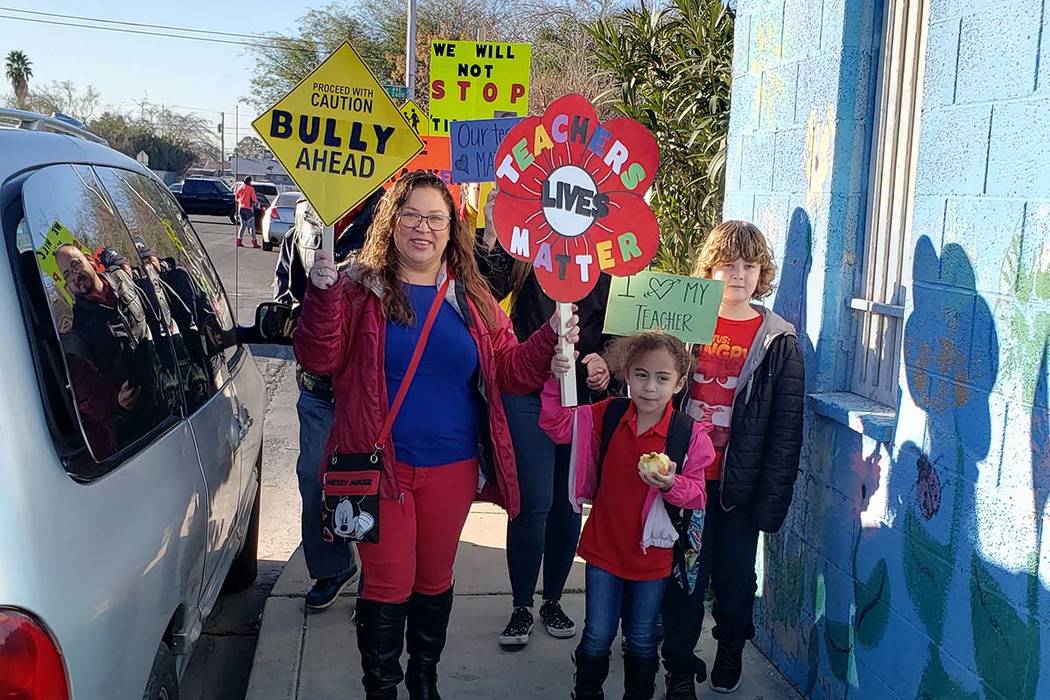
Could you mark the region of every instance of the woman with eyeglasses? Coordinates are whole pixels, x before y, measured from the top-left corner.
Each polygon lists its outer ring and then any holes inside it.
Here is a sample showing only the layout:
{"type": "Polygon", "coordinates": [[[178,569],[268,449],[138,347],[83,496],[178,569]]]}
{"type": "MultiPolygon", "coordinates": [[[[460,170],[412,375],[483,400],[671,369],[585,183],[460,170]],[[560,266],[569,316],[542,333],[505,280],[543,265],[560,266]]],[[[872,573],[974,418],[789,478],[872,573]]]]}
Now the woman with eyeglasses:
{"type": "MultiPolygon", "coordinates": [[[[521,344],[478,270],[473,251],[474,241],[444,183],[434,174],[416,170],[400,179],[383,198],[359,259],[340,273],[326,254],[316,256],[294,341],[296,358],[306,370],[334,377],[335,421],[325,455],[372,452],[406,373],[411,379],[382,454],[383,471],[380,479],[379,542],[358,544],[364,574],[355,618],[367,700],[396,699],[398,685],[404,677],[411,699],[437,699],[437,665],[444,646],[453,599],[453,565],[458,541],[473,499],[497,502],[514,518],[520,510],[514,451],[500,394],[538,391],[547,377],[557,341],[557,314],[521,344]],[[409,365],[422,335],[426,335],[414,374],[409,365]],[[403,675],[400,660],[407,633],[408,673],[403,675]],[[429,315],[429,333],[423,333],[429,315]]],[[[575,317],[565,332],[570,341],[578,339],[575,317]]]]}

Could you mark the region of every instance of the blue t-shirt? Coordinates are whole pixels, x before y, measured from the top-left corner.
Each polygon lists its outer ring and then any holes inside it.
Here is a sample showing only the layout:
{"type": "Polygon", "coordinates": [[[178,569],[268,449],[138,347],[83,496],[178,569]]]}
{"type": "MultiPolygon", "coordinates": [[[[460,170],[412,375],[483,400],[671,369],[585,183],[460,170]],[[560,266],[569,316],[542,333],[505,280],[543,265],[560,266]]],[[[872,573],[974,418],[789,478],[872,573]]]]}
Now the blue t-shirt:
{"type": "MultiPolygon", "coordinates": [[[[478,452],[478,432],[481,409],[476,377],[479,367],[477,347],[463,320],[449,303],[443,301],[433,326],[419,365],[393,426],[392,435],[398,461],[416,467],[438,466],[476,457],[478,452]]],[[[437,292],[437,287],[405,284],[414,313],[414,323],[409,328],[388,320],[385,349],[385,370],[389,403],[393,402],[406,372],[424,323],[437,292]]]]}

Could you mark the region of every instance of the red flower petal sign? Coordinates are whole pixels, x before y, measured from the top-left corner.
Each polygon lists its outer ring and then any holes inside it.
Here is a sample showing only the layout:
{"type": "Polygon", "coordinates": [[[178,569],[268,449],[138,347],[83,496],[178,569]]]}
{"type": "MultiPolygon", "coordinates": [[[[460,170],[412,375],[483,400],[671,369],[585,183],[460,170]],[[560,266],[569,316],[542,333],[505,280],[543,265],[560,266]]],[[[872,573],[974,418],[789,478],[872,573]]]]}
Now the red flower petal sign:
{"type": "Polygon", "coordinates": [[[499,242],[514,258],[532,263],[539,283],[552,300],[569,303],[586,297],[596,285],[600,271],[621,277],[642,271],[654,257],[658,246],[658,224],[643,196],[656,176],[660,152],[653,136],[638,122],[620,117],[601,124],[591,103],[581,95],[570,94],[551,102],[541,117],[526,117],[507,134],[496,154],[495,171],[499,191],[494,201],[493,222],[499,242]]]}

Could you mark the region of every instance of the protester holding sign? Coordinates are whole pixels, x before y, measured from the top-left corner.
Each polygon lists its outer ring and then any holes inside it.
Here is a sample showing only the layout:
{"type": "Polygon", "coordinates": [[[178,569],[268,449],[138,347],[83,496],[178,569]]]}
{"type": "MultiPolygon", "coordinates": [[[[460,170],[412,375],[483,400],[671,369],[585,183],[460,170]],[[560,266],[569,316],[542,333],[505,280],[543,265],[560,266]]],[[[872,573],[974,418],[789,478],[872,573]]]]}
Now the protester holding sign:
{"type": "Polygon", "coordinates": [[[709,684],[716,692],[733,692],[740,685],[743,646],[755,635],[752,613],[756,590],[755,562],[759,531],[775,532],[781,527],[790,504],[799,463],[803,423],[804,367],[793,327],[770,310],[750,303],[771,293],[776,270],[772,252],[758,227],[746,222],[728,220],[708,234],[693,276],[723,281],[724,289],[713,343],[697,348],[697,367],[684,409],[697,420],[711,424],[716,455],[706,472],[709,506],[700,554],[700,572],[692,588],[672,581],[666,591],[663,609],[665,636],[662,651],[667,674],[666,683],[668,700],[696,700],[694,679],[704,681],[707,665],[694,654],[704,616],[704,595],[710,578],[715,594],[713,635],[719,642],[709,684]]]}
{"type": "MultiPolygon", "coordinates": [[[[570,445],[555,445],[539,427],[540,396],[537,392],[523,395],[505,394],[503,399],[514,444],[521,495],[521,514],[507,525],[507,558],[513,596],[511,618],[499,638],[501,646],[516,647],[527,645],[532,630],[534,598],[541,565],[543,569],[543,604],[538,614],[547,632],[555,638],[572,638],[577,628],[560,606],[560,598],[572,566],[582,518],[570,505],[567,489],[569,477],[570,445]]],[[[490,195],[485,223],[477,249],[479,265],[497,299],[510,298],[510,315],[518,339],[525,339],[542,326],[555,310],[555,303],[542,290],[529,262],[516,261],[498,245],[492,223],[490,195]]],[[[602,334],[610,277],[603,275],[593,290],[577,304],[580,321],[579,364],[577,370],[577,397],[581,403],[590,404],[592,396],[600,399],[609,385],[611,374],[601,354],[608,338],[602,334]]]]}
{"type": "MultiPolygon", "coordinates": [[[[575,656],[576,670],[573,699],[599,700],[609,668],[611,644],[621,626],[625,642],[624,673],[624,700],[652,700],[659,663],[657,652],[657,622],[665,589],[672,572],[688,581],[696,567],[690,543],[700,539],[706,502],[704,472],[715,452],[705,426],[674,410],[672,397],[686,385],[692,362],[684,342],[659,330],[620,338],[610,347],[611,364],[630,389],[630,399],[616,398],[573,409],[561,406],[558,382],[552,377],[543,389],[541,427],[558,443],[573,441],[574,451],[572,505],[578,511],[586,500],[593,504],[579,547],[579,555],[586,560],[586,622],[575,656]]],[[[563,374],[571,365],[571,359],[559,353],[551,363],[554,374],[563,374]]]]}
{"type": "MultiPolygon", "coordinates": [[[[356,611],[366,697],[370,700],[395,699],[403,677],[412,698],[437,698],[437,667],[444,645],[453,599],[453,561],[471,501],[476,497],[503,505],[512,519],[520,513],[513,447],[500,397],[503,392],[535,392],[547,377],[557,338],[558,318],[552,318],[523,343],[516,341],[511,323],[492,296],[474,261],[472,233],[456,214],[453,199],[440,177],[417,171],[401,178],[383,198],[360,260],[339,274],[328,254],[317,255],[295,337],[295,356],[307,371],[333,376],[336,416],[326,451],[328,465],[370,454],[375,476],[360,471],[362,484],[378,489],[378,509],[370,516],[378,530],[378,543],[359,544],[364,579],[356,611]],[[400,661],[407,622],[408,676],[403,676],[400,661]]],[[[571,343],[578,340],[577,320],[571,318],[564,335],[571,343]]]]}

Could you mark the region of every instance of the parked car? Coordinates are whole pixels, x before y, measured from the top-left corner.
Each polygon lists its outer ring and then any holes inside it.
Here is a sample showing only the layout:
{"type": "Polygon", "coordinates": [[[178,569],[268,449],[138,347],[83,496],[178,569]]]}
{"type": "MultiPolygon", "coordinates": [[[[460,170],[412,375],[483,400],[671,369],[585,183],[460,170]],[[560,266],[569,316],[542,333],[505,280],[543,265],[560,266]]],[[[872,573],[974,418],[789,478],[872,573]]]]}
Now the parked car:
{"type": "Polygon", "coordinates": [[[270,252],[275,245],[279,246],[294,222],[296,202],[302,197],[301,193],[296,191],[280,193],[270,206],[266,209],[262,218],[261,232],[263,249],[270,252]]]}
{"type": "Polygon", "coordinates": [[[183,183],[178,181],[177,183],[173,183],[169,185],[169,190],[174,193],[178,193],[181,192],[183,183]]]}
{"type": "Polygon", "coordinates": [[[261,199],[264,195],[269,201],[278,196],[279,192],[278,188],[275,184],[267,182],[256,182],[254,180],[252,184],[257,194],[261,199]]]}
{"type": "Polygon", "coordinates": [[[236,205],[233,191],[223,182],[216,178],[187,178],[183,183],[181,191],[174,194],[187,215],[208,215],[227,216],[236,224],[236,205]]]}
{"type": "Polygon", "coordinates": [[[18,128],[0,128],[0,229],[6,293],[0,295],[0,337],[4,338],[4,388],[11,400],[0,402],[0,654],[0,696],[34,700],[177,698],[180,677],[222,588],[245,588],[256,578],[265,386],[246,343],[265,339],[265,328],[282,327],[283,306],[261,304],[253,328],[237,328],[223,285],[193,228],[169,190],[149,170],[83,131],[42,116],[18,128]],[[108,303],[96,300],[101,286],[108,303]]]}

